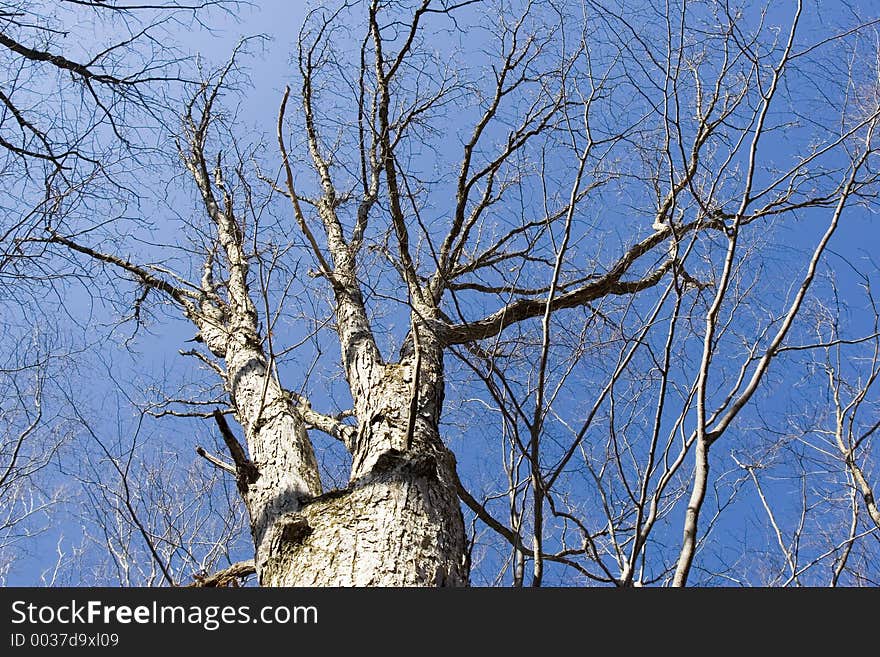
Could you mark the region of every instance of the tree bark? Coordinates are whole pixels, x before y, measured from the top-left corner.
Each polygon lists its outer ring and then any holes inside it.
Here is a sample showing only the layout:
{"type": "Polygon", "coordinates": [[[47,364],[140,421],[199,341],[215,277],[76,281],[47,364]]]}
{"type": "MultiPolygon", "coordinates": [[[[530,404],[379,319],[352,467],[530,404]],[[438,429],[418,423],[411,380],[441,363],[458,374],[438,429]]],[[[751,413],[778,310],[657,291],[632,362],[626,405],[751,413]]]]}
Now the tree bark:
{"type": "Polygon", "coordinates": [[[266,554],[261,558],[260,583],[267,586],[463,586],[468,580],[462,517],[449,476],[454,465],[448,452],[439,458],[426,455],[419,457],[388,452],[369,473],[341,491],[331,491],[306,503],[299,512],[284,515],[274,525],[266,554]]]}
{"type": "MultiPolygon", "coordinates": [[[[331,491],[304,502],[301,509],[279,516],[262,547],[264,553],[258,559],[261,584],[272,586],[462,586],[469,582],[464,527],[455,485],[455,459],[441,441],[438,429],[443,394],[442,353],[436,342],[423,335],[422,344],[410,347],[399,363],[386,364],[355,359],[350,377],[369,384],[355,400],[359,427],[349,446],[353,459],[350,483],[345,489],[331,491]]],[[[417,343],[411,334],[408,345],[417,343]]]]}

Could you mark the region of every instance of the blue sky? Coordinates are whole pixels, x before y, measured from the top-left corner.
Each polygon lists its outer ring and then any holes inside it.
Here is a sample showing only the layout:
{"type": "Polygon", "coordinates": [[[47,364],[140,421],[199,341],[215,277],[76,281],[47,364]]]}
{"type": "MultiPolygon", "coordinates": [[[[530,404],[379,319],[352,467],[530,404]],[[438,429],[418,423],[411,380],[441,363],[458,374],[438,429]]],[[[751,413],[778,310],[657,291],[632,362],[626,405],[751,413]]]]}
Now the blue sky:
{"type": "MultiPolygon", "coordinates": [[[[153,397],[163,381],[190,392],[210,379],[177,353],[186,348],[194,330],[162,304],[151,306],[155,319],[130,343],[131,324],[110,328],[121,310],[113,294],[69,286],[67,302],[84,325],[79,335],[63,337],[76,344],[100,326],[101,348],[81,355],[65,374],[85,415],[94,420],[95,440],[80,430],[77,438],[59,458],[58,482],[70,501],[37,539],[25,543],[6,583],[34,584],[54,560],[57,545],[71,558],[81,546],[85,550],[80,573],[65,573],[69,584],[88,582],[100,556],[95,544],[83,539],[79,517],[95,499],[82,495],[82,488],[96,489],[95,482],[87,482],[90,470],[71,468],[78,449],[90,459],[99,457],[98,438],[115,454],[124,456],[133,444],[162,475],[164,483],[184,482],[185,472],[209,470],[192,452],[196,443],[222,452],[212,426],[200,420],[143,419],[132,408],[153,397]]],[[[212,68],[221,65],[242,36],[265,35],[268,41],[254,40],[241,61],[250,81],[240,94],[225,98],[235,109],[242,140],[264,138],[270,161],[274,153],[274,124],[285,84],[297,85],[289,57],[305,13],[303,3],[271,0],[240,8],[235,22],[221,15],[213,32],[193,30],[182,39],[185,50],[201,53],[212,68]]],[[[451,384],[447,395],[449,443],[457,453],[464,477],[475,493],[496,491],[499,485],[498,459],[503,447],[498,416],[485,410],[489,398],[468,376],[465,367],[449,362],[451,384]],[[457,428],[469,422],[471,431],[463,432],[457,428]]],[[[824,262],[823,275],[833,272],[846,305],[840,332],[847,337],[863,336],[871,327],[859,285],[863,282],[845,262],[860,265],[876,285],[876,264],[867,258],[880,251],[880,237],[872,206],[848,212],[824,262]]],[[[791,286],[799,281],[800,254],[814,245],[827,217],[823,212],[806,212],[794,222],[788,219],[765,236],[769,241],[758,291],[767,308],[791,294],[791,286]]],[[[764,423],[784,428],[790,417],[809,416],[820,404],[811,405],[818,387],[798,387],[809,376],[780,360],[764,393],[744,417],[739,434],[730,438],[743,440],[743,451],[760,451],[762,438],[751,429],[764,423]]],[[[163,184],[145,193],[139,202],[117,210],[123,215],[148,214],[154,222],[151,230],[138,234],[159,241],[186,241],[178,220],[192,215],[192,193],[183,179],[168,169],[155,172],[155,179],[163,184]]],[[[752,490],[742,484],[743,493],[718,524],[704,563],[724,562],[730,552],[745,548],[764,549],[769,538],[765,516],[752,490]]],[[[317,355],[322,357],[307,386],[317,405],[345,405],[345,393],[338,372],[337,345],[325,334],[285,365],[291,386],[297,386],[317,355]]],[[[413,151],[413,162],[429,173],[433,165],[454,157],[468,112],[462,111],[443,116],[441,132],[428,147],[413,151]]],[[[548,442],[564,439],[562,420],[580,418],[591,381],[607,367],[606,361],[585,364],[580,385],[570,385],[560,405],[560,424],[548,428],[548,442]]],[[[792,473],[785,465],[773,473],[768,483],[781,518],[790,523],[798,512],[798,486],[790,486],[792,473]]],[[[806,3],[805,36],[836,22],[851,20],[842,3],[806,3]]],[[[804,135],[781,129],[764,142],[768,159],[785,163],[804,142],[804,135]]],[[[491,583],[491,574],[506,557],[500,542],[487,537],[475,583],[491,583]]],[[[334,442],[316,435],[330,477],[344,483],[344,462],[334,442]]],[[[632,239],[633,230],[621,205],[607,213],[619,225],[604,237],[611,243],[632,239]]],[[[659,543],[676,544],[684,508],[677,509],[657,533],[659,543]]],[[[592,492],[578,493],[583,470],[572,470],[570,484],[576,507],[599,503],[592,492]]],[[[222,517],[228,499],[234,499],[234,486],[215,482],[210,492],[222,517]]],[[[387,343],[400,339],[400,308],[386,311],[387,343]]],[[[788,16],[793,3],[773,3],[767,19],[771,24],[788,16]]],[[[248,558],[248,538],[246,528],[234,544],[231,558],[248,558]]],[[[762,324],[762,304],[755,304],[755,317],[747,317],[739,327],[745,333],[762,324]]],[[[311,300],[323,314],[322,293],[317,287],[297,300],[304,309],[311,300]]],[[[716,465],[721,473],[733,467],[725,450],[719,450],[716,465]]],[[[431,199],[436,220],[443,222],[444,203],[439,194],[431,199]]],[[[433,45],[439,49],[463,46],[461,37],[446,43],[441,35],[433,45]]],[[[286,327],[288,340],[295,341],[307,329],[292,324],[286,327]]],[[[878,11],[873,2],[845,5],[865,12],[878,11]]],[[[734,474],[718,486],[721,499],[738,475],[734,474]]],[[[505,522],[503,499],[489,505],[505,522]]],[[[547,583],[563,582],[567,574],[560,570],[547,583]]],[[[150,500],[138,500],[144,509],[160,508],[150,500]]],[[[634,308],[634,312],[645,312],[649,299],[634,308]]],[[[636,229],[639,234],[650,232],[649,223],[636,229]]],[[[113,477],[105,462],[97,470],[113,477]]],[[[604,448],[600,440],[592,446],[598,454],[604,448]]],[[[281,211],[271,205],[266,217],[281,211]]],[[[122,285],[122,300],[132,298],[122,285]]],[[[212,531],[217,531],[218,517],[213,517],[212,531]]],[[[603,359],[617,355],[606,349],[603,359]]],[[[610,193],[597,204],[609,203],[610,193]]],[[[594,243],[585,237],[584,249],[594,243]]],[[[143,253],[154,253],[142,243],[143,253]]],[[[393,290],[393,280],[382,285],[393,290]]],[[[754,11],[746,19],[757,20],[754,11]]]]}

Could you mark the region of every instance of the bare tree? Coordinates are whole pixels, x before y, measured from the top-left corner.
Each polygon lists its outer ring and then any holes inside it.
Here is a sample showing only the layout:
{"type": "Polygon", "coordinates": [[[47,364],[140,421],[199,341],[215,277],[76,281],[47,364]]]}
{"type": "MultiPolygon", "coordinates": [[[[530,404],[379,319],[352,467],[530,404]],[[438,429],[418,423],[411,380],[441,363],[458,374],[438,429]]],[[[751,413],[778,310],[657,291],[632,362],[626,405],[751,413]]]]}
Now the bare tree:
{"type": "Polygon", "coordinates": [[[3,509],[0,518],[0,578],[5,578],[18,550],[27,546],[26,542],[45,528],[48,508],[59,498],[59,491],[45,475],[44,471],[59,448],[65,441],[65,435],[55,423],[44,417],[45,378],[52,371],[42,338],[36,335],[30,344],[20,344],[18,352],[8,355],[0,370],[0,389],[4,390],[0,403],[0,495],[3,500],[3,509]]]}
{"type": "MultiPolygon", "coordinates": [[[[77,307],[64,262],[53,260],[31,237],[41,235],[50,213],[55,221],[78,208],[94,217],[95,205],[109,199],[130,199],[138,168],[156,162],[161,151],[154,135],[161,134],[170,115],[171,98],[182,95],[194,66],[191,57],[172,35],[234,6],[232,2],[163,3],[12,0],[0,3],[0,58],[4,72],[0,88],[0,314],[3,318],[0,340],[0,491],[3,497],[0,568],[4,575],[24,552],[13,548],[32,548],[34,535],[53,524],[49,515],[58,504],[75,505],[75,488],[64,477],[68,457],[75,461],[83,452],[67,449],[77,442],[78,429],[67,413],[63,380],[75,370],[77,362],[100,338],[77,307]]],[[[58,547],[65,563],[65,546],[58,547]]]]}
{"type": "MultiPolygon", "coordinates": [[[[784,14],[736,9],[726,2],[677,3],[660,12],[601,2],[365,1],[311,11],[296,43],[297,84],[281,96],[273,150],[245,143],[225,106],[238,55],[203,84],[184,108],[178,155],[195,191],[199,219],[182,221],[177,239],[136,256],[109,229],[52,220],[37,243],[86,267],[115,272],[137,287],[137,309],[153,298],[195,327],[197,348],[184,350],[222,385],[223,399],[213,392],[170,405],[214,423],[228,455],[199,451],[213,466],[233,477],[249,517],[256,573],[262,585],[465,585],[474,562],[516,585],[601,582],[625,586],[734,579],[729,558],[709,555],[713,530],[729,521],[738,500],[758,501],[784,562],[784,583],[802,583],[805,565],[822,556],[800,548],[813,508],[806,493],[794,517],[777,509],[759,472],[768,462],[783,463],[789,480],[804,492],[809,474],[767,422],[751,429],[800,355],[837,344],[800,341],[809,332],[799,320],[814,294],[828,252],[847,215],[872,210],[876,193],[877,124],[880,114],[874,16],[819,17],[798,1],[784,14]],[[348,467],[347,480],[328,490],[325,454],[348,467]],[[482,483],[476,475],[484,453],[502,457],[482,483]],[[460,501],[473,519],[469,537],[460,501]],[[319,373],[337,377],[320,388],[319,373]]],[[[877,511],[865,477],[868,441],[845,428],[877,378],[873,374],[836,402],[836,452],[870,516],[877,511]]],[[[840,566],[859,531],[856,517],[846,543],[829,553],[840,566]]]]}

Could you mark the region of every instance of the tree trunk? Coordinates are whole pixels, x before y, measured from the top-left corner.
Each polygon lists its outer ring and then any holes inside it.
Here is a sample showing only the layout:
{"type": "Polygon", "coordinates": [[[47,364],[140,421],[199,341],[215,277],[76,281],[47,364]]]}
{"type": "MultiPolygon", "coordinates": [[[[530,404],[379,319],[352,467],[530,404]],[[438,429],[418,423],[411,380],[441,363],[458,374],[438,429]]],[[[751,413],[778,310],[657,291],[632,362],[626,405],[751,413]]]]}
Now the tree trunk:
{"type": "MultiPolygon", "coordinates": [[[[226,381],[236,419],[244,428],[249,460],[244,455],[233,436],[226,437],[236,462],[238,486],[250,516],[256,568],[259,573],[270,550],[267,541],[276,522],[286,513],[298,510],[303,501],[320,494],[322,490],[315,456],[304,425],[292,403],[268,368],[266,359],[257,341],[244,330],[228,339],[222,350],[227,366],[226,381]]],[[[208,343],[216,345],[219,339],[209,334],[208,343]]]]}
{"type": "Polygon", "coordinates": [[[449,476],[454,465],[447,452],[441,457],[425,454],[416,456],[386,452],[370,473],[353,482],[346,489],[328,492],[306,503],[299,512],[283,515],[275,524],[267,555],[261,557],[260,583],[269,586],[461,586],[467,584],[468,570],[465,560],[464,531],[456,494],[449,476]]]}
{"type": "Polygon", "coordinates": [[[285,499],[276,511],[263,539],[257,543],[257,569],[262,586],[463,586],[469,582],[464,527],[455,486],[455,459],[442,443],[438,429],[443,396],[442,353],[433,342],[421,348],[412,348],[399,364],[383,364],[367,359],[351,363],[349,378],[358,380],[355,408],[360,428],[347,445],[353,457],[349,486],[308,498],[285,499]]]}
{"type": "MultiPolygon", "coordinates": [[[[228,260],[228,301],[207,294],[199,306],[189,304],[186,311],[212,353],[226,361],[225,382],[236,418],[244,429],[249,459],[227,427],[224,435],[236,464],[237,483],[250,515],[255,551],[255,568],[261,584],[269,586],[422,586],[467,585],[469,568],[463,522],[458,502],[454,459],[439,437],[439,423],[443,400],[442,348],[434,335],[421,326],[418,318],[433,316],[435,309],[420,307],[412,316],[413,329],[399,363],[385,363],[376,345],[354,274],[355,264],[342,236],[331,201],[321,206],[337,271],[332,275],[342,359],[354,403],[357,430],[347,426],[341,434],[353,459],[348,487],[324,493],[301,406],[282,387],[270,367],[260,339],[257,315],[247,284],[247,260],[234,217],[222,211],[212,192],[200,145],[188,164],[198,184],[228,260]]],[[[204,276],[204,288],[214,289],[209,265],[204,276]]]]}

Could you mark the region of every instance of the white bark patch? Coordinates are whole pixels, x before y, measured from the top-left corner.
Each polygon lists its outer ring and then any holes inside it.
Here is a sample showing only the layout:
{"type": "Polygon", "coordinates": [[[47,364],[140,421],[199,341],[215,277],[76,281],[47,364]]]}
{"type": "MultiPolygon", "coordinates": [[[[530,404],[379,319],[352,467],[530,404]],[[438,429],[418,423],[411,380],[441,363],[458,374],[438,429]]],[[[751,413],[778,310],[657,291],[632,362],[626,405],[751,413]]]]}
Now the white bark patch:
{"type": "Polygon", "coordinates": [[[390,364],[383,367],[381,379],[364,401],[359,429],[356,439],[350,480],[355,480],[367,475],[374,467],[378,458],[383,454],[393,451],[405,452],[407,449],[405,428],[408,420],[410,385],[413,374],[411,368],[396,364],[390,364]]]}
{"type": "Polygon", "coordinates": [[[256,549],[256,561],[258,570],[269,550],[264,544],[268,530],[283,513],[297,511],[302,499],[314,497],[322,493],[317,464],[311,444],[302,422],[293,410],[292,402],[269,373],[261,350],[243,344],[230,342],[226,349],[227,379],[237,418],[244,428],[251,461],[256,465],[260,476],[248,486],[246,497],[256,549]]]}

